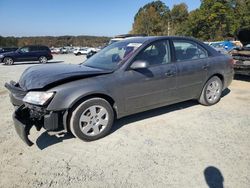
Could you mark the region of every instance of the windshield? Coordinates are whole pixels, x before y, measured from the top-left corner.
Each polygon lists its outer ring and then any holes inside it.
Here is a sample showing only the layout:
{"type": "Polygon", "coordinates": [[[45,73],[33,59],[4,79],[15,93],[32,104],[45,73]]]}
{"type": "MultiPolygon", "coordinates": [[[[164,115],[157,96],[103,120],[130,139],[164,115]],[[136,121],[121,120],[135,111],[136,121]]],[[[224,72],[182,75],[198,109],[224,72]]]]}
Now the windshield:
{"type": "Polygon", "coordinates": [[[124,39],[118,38],[114,38],[116,39],[111,39],[108,44],[109,45],[110,45],[116,42],[123,40],[124,39]]]}
{"type": "Polygon", "coordinates": [[[113,70],[117,68],[120,62],[130,57],[137,48],[141,46],[142,43],[134,43],[123,41],[119,42],[117,42],[110,45],[103,49],[99,52],[93,56],[83,63],[86,66],[103,69],[113,70]]]}

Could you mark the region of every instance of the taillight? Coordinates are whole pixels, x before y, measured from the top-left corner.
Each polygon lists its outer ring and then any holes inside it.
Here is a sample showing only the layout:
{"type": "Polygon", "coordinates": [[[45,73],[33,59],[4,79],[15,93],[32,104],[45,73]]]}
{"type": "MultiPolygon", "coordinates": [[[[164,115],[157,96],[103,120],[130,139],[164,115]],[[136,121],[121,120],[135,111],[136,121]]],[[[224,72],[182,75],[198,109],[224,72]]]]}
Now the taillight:
{"type": "Polygon", "coordinates": [[[237,61],[232,58],[229,59],[229,64],[230,64],[232,68],[236,62],[237,61]]]}

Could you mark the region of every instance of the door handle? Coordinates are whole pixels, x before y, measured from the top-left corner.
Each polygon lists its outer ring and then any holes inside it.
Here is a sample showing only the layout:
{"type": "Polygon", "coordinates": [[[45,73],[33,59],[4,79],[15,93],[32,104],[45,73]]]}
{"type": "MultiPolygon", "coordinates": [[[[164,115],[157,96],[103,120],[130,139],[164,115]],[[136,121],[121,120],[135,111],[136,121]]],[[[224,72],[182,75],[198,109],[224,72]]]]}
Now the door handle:
{"type": "Polygon", "coordinates": [[[176,75],[176,72],[174,71],[167,71],[165,74],[166,77],[172,77],[176,75]]]}
{"type": "Polygon", "coordinates": [[[202,69],[206,70],[210,67],[208,66],[210,65],[206,64],[202,66],[202,69]]]}

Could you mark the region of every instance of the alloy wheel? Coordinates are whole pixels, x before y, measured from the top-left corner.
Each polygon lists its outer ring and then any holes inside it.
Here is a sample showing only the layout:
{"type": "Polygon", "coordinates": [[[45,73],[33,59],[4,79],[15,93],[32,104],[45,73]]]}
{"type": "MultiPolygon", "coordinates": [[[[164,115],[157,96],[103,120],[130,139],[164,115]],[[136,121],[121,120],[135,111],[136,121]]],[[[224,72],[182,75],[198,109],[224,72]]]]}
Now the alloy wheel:
{"type": "Polygon", "coordinates": [[[217,100],[220,96],[221,91],[221,87],[220,83],[216,80],[212,82],[207,86],[206,95],[207,100],[212,103],[217,100]]]}
{"type": "Polygon", "coordinates": [[[79,120],[79,122],[80,130],[86,135],[91,136],[95,136],[100,134],[106,127],[108,125],[109,119],[108,111],[103,106],[93,105],[95,106],[91,106],[84,111],[81,116],[79,120]]]}
{"type": "Polygon", "coordinates": [[[7,65],[12,65],[14,63],[13,59],[9,58],[6,58],[4,62],[6,66],[7,65]]]}
{"type": "Polygon", "coordinates": [[[47,62],[47,58],[43,56],[39,58],[39,62],[42,63],[46,63],[47,62]]]}

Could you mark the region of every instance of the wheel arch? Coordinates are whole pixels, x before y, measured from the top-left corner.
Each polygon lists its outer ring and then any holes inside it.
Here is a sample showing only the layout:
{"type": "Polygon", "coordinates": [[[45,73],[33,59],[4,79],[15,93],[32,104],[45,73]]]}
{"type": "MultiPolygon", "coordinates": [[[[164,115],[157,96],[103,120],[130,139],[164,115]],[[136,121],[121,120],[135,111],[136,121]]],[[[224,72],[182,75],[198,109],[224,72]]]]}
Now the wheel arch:
{"type": "Polygon", "coordinates": [[[213,77],[216,76],[222,81],[222,86],[224,89],[224,76],[220,73],[216,73],[214,74],[213,74],[209,77],[207,78],[202,87],[200,91],[198,96],[196,97],[199,98],[201,96],[203,89],[208,81],[213,77]]]}
{"type": "Polygon", "coordinates": [[[10,56],[5,56],[3,59],[3,60],[7,58],[11,58],[15,63],[15,58],[10,56]]]}
{"type": "Polygon", "coordinates": [[[36,57],[38,57],[38,61],[41,57],[45,57],[48,61],[48,55],[46,54],[41,54],[36,57]]]}
{"type": "Polygon", "coordinates": [[[84,96],[83,96],[72,103],[72,104],[69,108],[67,114],[66,121],[64,126],[67,126],[65,127],[69,132],[70,128],[70,118],[72,114],[72,113],[77,106],[78,106],[83,102],[89,99],[96,98],[100,98],[106,100],[110,105],[114,112],[114,116],[116,120],[116,118],[118,113],[118,110],[116,106],[115,101],[112,97],[106,94],[100,93],[95,93],[91,94],[88,95],[84,96]]]}
{"type": "Polygon", "coordinates": [[[2,63],[6,65],[8,64],[5,64],[4,60],[5,62],[5,59],[10,58],[8,59],[12,59],[13,63],[10,65],[13,65],[16,61],[17,60],[13,57],[8,55],[8,56],[3,57],[2,59],[2,63]]]}
{"type": "Polygon", "coordinates": [[[80,97],[80,98],[75,101],[70,105],[70,109],[73,109],[84,101],[85,101],[92,98],[101,98],[107,101],[111,105],[112,109],[115,104],[115,100],[110,96],[106,94],[100,93],[92,93],[94,94],[89,94],[85,96],[80,97]]]}
{"type": "Polygon", "coordinates": [[[221,82],[222,80],[222,85],[224,88],[224,78],[223,74],[219,73],[214,73],[216,74],[211,75],[207,80],[203,87],[205,86],[205,85],[208,81],[209,80],[213,77],[216,76],[219,78],[220,78],[221,82]]]}

